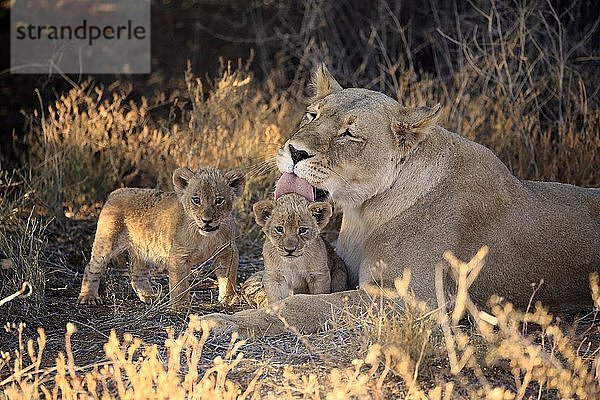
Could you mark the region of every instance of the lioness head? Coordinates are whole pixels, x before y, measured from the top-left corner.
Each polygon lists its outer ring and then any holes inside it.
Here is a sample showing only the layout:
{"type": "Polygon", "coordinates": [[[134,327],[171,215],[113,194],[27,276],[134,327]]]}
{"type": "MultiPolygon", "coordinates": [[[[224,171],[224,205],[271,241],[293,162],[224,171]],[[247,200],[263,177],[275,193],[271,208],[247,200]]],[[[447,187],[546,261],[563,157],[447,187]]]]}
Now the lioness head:
{"type": "Polygon", "coordinates": [[[308,107],[298,129],[279,151],[276,160],[281,172],[293,173],[306,180],[315,188],[325,190],[342,206],[355,207],[393,185],[402,164],[426,137],[440,115],[440,107],[404,108],[396,101],[381,93],[365,89],[353,88],[343,89],[322,64],[314,74],[315,97],[308,107]]]}
{"type": "Polygon", "coordinates": [[[173,174],[173,181],[174,187],[186,213],[197,225],[200,233],[206,236],[215,233],[219,228],[222,221],[230,216],[234,199],[242,193],[245,182],[245,175],[240,170],[232,170],[224,173],[217,169],[206,167],[194,172],[188,168],[177,168],[173,174]]]}
{"type": "Polygon", "coordinates": [[[256,223],[261,226],[267,238],[273,245],[280,256],[287,258],[301,257],[306,246],[313,241],[327,224],[332,214],[332,205],[327,202],[319,202],[311,203],[301,196],[293,193],[281,196],[276,201],[268,200],[259,201],[253,205],[256,223]]]}

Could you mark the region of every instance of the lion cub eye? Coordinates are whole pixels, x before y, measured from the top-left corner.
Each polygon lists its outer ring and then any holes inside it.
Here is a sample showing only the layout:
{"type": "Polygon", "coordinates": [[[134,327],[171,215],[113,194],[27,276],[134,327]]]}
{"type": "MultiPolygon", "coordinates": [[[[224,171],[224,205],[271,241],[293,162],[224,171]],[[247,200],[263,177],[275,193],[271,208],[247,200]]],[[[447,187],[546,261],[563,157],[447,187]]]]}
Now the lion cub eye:
{"type": "Polygon", "coordinates": [[[306,227],[300,226],[302,227],[299,227],[298,231],[299,235],[304,235],[308,233],[309,229],[306,227]]]}
{"type": "Polygon", "coordinates": [[[216,205],[223,205],[225,200],[224,197],[218,196],[220,197],[216,197],[215,202],[216,205]]]}
{"type": "Polygon", "coordinates": [[[284,227],[282,226],[277,226],[274,228],[275,232],[280,234],[284,233],[284,227]]]}
{"type": "Polygon", "coordinates": [[[310,122],[316,118],[317,117],[317,113],[312,111],[307,111],[305,115],[305,118],[307,118],[307,121],[310,122]]]}
{"type": "Polygon", "coordinates": [[[191,199],[192,203],[197,206],[201,204],[201,198],[197,196],[193,196],[191,199]]]}

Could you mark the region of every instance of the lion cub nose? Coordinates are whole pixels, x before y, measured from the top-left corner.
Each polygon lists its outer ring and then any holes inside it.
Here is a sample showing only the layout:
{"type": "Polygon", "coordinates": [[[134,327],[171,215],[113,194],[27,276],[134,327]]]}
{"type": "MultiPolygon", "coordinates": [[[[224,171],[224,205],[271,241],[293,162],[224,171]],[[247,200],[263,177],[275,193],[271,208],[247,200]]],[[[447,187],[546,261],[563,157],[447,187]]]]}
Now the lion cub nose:
{"type": "Polygon", "coordinates": [[[203,223],[208,224],[212,222],[214,220],[211,218],[206,218],[202,217],[201,219],[203,223]]]}
{"type": "Polygon", "coordinates": [[[296,247],[290,247],[284,246],[284,249],[288,254],[292,254],[296,249],[296,247]]]}
{"type": "Polygon", "coordinates": [[[303,150],[299,150],[295,148],[292,144],[288,145],[292,160],[294,165],[301,161],[312,157],[307,151],[303,150]]]}

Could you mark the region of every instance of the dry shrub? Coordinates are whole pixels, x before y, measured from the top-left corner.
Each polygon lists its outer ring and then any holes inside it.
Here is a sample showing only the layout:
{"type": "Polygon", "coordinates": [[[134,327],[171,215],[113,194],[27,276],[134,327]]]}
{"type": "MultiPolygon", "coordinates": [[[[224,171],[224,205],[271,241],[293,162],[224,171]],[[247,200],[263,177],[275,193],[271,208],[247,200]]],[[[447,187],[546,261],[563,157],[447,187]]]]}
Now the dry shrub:
{"type": "MultiPolygon", "coordinates": [[[[565,334],[552,315],[540,304],[536,303],[533,311],[519,311],[510,304],[497,297],[490,299],[491,315],[478,309],[470,299],[468,289],[484,265],[488,250],[484,246],[468,264],[458,260],[449,251],[444,255],[449,267],[449,274],[456,283],[456,294],[452,299],[447,298],[443,280],[443,269],[441,264],[436,267],[436,290],[438,298],[438,309],[432,310],[417,300],[406,290],[411,275],[405,273],[404,279],[397,279],[395,297],[403,300],[407,310],[419,310],[417,322],[429,316],[435,319],[443,337],[443,346],[437,347],[450,364],[450,374],[456,376],[456,380],[446,381],[441,377],[433,389],[425,390],[418,379],[419,365],[431,363],[427,356],[436,354],[424,351],[436,337],[428,329],[421,336],[421,352],[416,353],[418,342],[412,344],[412,351],[401,342],[385,346],[378,343],[370,347],[365,361],[375,366],[383,366],[382,376],[391,371],[402,378],[407,388],[406,397],[429,399],[450,398],[456,386],[461,386],[460,376],[467,371],[477,379],[478,385],[469,384],[465,389],[470,398],[505,399],[521,399],[526,396],[545,398],[550,395],[566,398],[596,399],[600,394],[600,381],[598,374],[598,353],[600,348],[596,342],[596,350],[582,355],[578,352],[580,343],[573,337],[565,334]],[[502,387],[491,382],[493,377],[484,367],[495,366],[508,369],[514,377],[514,382],[502,387]],[[474,327],[461,327],[460,322],[467,311],[474,322],[474,327]]],[[[597,275],[591,275],[592,289],[597,283],[597,275]]],[[[413,323],[404,329],[416,329],[415,319],[407,321],[413,323]]]]}
{"type": "Polygon", "coordinates": [[[442,280],[436,279],[440,307],[433,309],[416,299],[409,289],[410,272],[406,271],[402,279],[397,279],[395,292],[373,288],[373,306],[361,316],[346,314],[369,346],[363,357],[355,359],[350,366],[333,366],[323,374],[296,372],[292,366],[284,366],[275,391],[260,391],[264,370],[260,368],[246,375],[243,383],[230,378],[239,370],[244,358],[240,350],[244,344],[234,333],[224,357],[217,357],[208,366],[202,359],[202,351],[209,337],[210,325],[193,315],[186,330],[178,337],[170,327],[163,351],[155,345],[149,345],[128,333],[119,341],[114,331],[105,345],[106,362],[77,368],[70,349],[71,337],[76,331],[74,324],[67,324],[66,354],[60,353],[53,368],[42,368],[40,362],[45,345],[44,329],[38,329],[37,350],[33,341],[22,342],[23,325],[6,327],[17,332],[18,348],[13,354],[3,353],[0,363],[0,387],[9,399],[46,397],[51,398],[74,396],[112,398],[206,398],[247,398],[256,396],[317,399],[366,398],[386,398],[391,383],[400,379],[403,383],[403,397],[419,399],[448,399],[466,393],[469,398],[512,399],[552,397],[594,399],[600,395],[600,381],[597,368],[598,349],[583,356],[578,353],[577,341],[564,333],[550,314],[538,303],[533,311],[521,312],[497,298],[490,299],[491,315],[478,311],[469,299],[468,287],[484,263],[488,250],[484,248],[467,264],[448,253],[446,258],[457,284],[457,298],[447,300],[442,280]],[[449,360],[450,368],[441,366],[433,383],[420,373],[422,368],[440,358],[449,360]],[[490,367],[505,369],[513,376],[513,382],[497,382],[490,367]],[[475,322],[473,327],[463,327],[458,323],[467,311],[475,322]]]}
{"type": "Polygon", "coordinates": [[[597,76],[580,57],[591,49],[590,36],[598,27],[598,19],[589,29],[571,33],[565,23],[571,10],[580,10],[584,4],[576,2],[560,15],[549,1],[524,3],[515,8],[512,4],[492,2],[472,7],[476,14],[473,20],[457,18],[454,32],[439,32],[457,51],[453,83],[445,92],[449,94],[444,103],[452,106],[448,111],[449,126],[468,137],[473,138],[491,147],[516,175],[524,178],[540,180],[557,180],[583,185],[595,185],[599,184],[597,172],[591,166],[599,162],[600,137],[596,133],[600,118],[597,97],[592,94],[597,76]]]}
{"type": "Polygon", "coordinates": [[[27,140],[31,147],[31,161],[39,165],[47,191],[38,194],[48,205],[52,205],[58,210],[67,205],[80,205],[93,200],[103,200],[109,191],[123,184],[149,182],[171,188],[171,171],[177,166],[188,166],[192,168],[208,165],[224,168],[250,167],[250,160],[266,160],[281,141],[280,129],[289,125],[290,107],[282,97],[257,87],[247,67],[240,64],[235,70],[228,64],[222,66],[220,77],[206,90],[202,80],[193,76],[189,67],[185,75],[186,97],[174,99],[168,118],[153,121],[152,107],[144,97],[138,103],[128,99],[128,90],[113,90],[108,92],[101,86],[86,82],[68,92],[48,107],[47,115],[35,112],[30,133],[27,140]]]}
{"type": "Polygon", "coordinates": [[[16,331],[20,347],[13,354],[3,353],[0,362],[0,385],[7,399],[26,398],[30,399],[45,398],[49,399],[68,398],[115,398],[124,399],[143,398],[154,399],[177,398],[216,398],[227,399],[248,398],[260,388],[258,380],[262,373],[258,369],[243,391],[239,384],[227,377],[243,360],[243,355],[239,350],[244,343],[233,336],[224,357],[216,357],[210,367],[200,374],[199,371],[203,348],[208,339],[211,325],[192,316],[186,330],[176,338],[172,329],[167,332],[169,336],[165,343],[166,355],[162,354],[156,345],[148,345],[126,333],[120,341],[114,331],[104,346],[107,361],[84,367],[76,366],[71,349],[71,336],[76,333],[76,327],[69,322],[65,335],[66,353],[58,353],[55,366],[48,369],[40,367],[47,336],[42,328],[38,329],[37,344],[30,340],[23,342],[23,324],[4,327],[8,331],[16,331]]]}
{"type": "Polygon", "coordinates": [[[445,111],[442,126],[488,146],[505,162],[513,173],[524,179],[553,180],[586,186],[600,186],[600,176],[595,167],[600,159],[600,137],[597,133],[600,120],[598,81],[597,43],[594,39],[599,27],[598,9],[584,0],[560,4],[543,0],[513,3],[494,1],[469,2],[451,1],[443,2],[379,1],[348,7],[347,2],[325,1],[306,3],[302,29],[292,35],[286,50],[294,60],[298,59],[300,73],[294,75],[294,85],[304,85],[308,72],[318,61],[326,61],[342,84],[371,88],[389,94],[408,106],[440,103],[445,111]]]}
{"type": "Polygon", "coordinates": [[[245,237],[255,240],[259,232],[251,221],[251,203],[265,196],[272,188],[274,179],[272,157],[282,141],[282,131],[289,131],[295,120],[294,104],[276,91],[272,82],[256,83],[247,66],[240,63],[234,69],[230,63],[222,63],[219,78],[207,84],[192,75],[189,64],[185,76],[185,91],[183,96],[173,95],[171,100],[165,100],[166,94],[154,102],[171,104],[168,115],[153,114],[153,110],[160,107],[144,98],[137,102],[128,99],[129,89],[107,89],[88,81],[62,95],[40,115],[36,110],[31,120],[31,128],[26,140],[30,148],[29,159],[34,166],[35,190],[34,195],[40,202],[44,211],[59,218],[76,215],[79,211],[96,202],[103,202],[109,192],[120,186],[158,187],[167,190],[172,190],[171,173],[179,165],[194,168],[207,165],[223,168],[243,168],[248,174],[248,190],[243,196],[240,228],[255,233],[245,237]]]}
{"type": "MultiPolygon", "coordinates": [[[[24,302],[17,300],[18,305],[24,308],[33,315],[37,315],[43,307],[46,284],[46,269],[50,257],[46,230],[49,222],[37,215],[37,211],[32,200],[32,191],[24,192],[24,182],[27,178],[17,174],[0,171],[0,283],[0,299],[20,290],[25,282],[29,283],[31,290],[28,301],[24,302]]],[[[10,314],[10,309],[16,304],[8,304],[2,309],[10,314]]]]}
{"type": "MultiPolygon", "coordinates": [[[[449,252],[445,255],[450,274],[456,285],[453,297],[447,298],[448,288],[444,284],[442,264],[438,265],[436,285],[439,303],[436,309],[416,299],[409,289],[410,271],[405,271],[403,278],[396,281],[396,291],[374,287],[367,290],[373,295],[370,307],[358,316],[354,311],[346,311],[334,324],[331,335],[338,335],[350,325],[352,333],[362,341],[364,358],[354,359],[352,367],[334,368],[320,376],[294,373],[292,368],[286,367],[281,392],[288,398],[321,398],[324,391],[327,398],[390,398],[391,383],[400,380],[403,387],[400,397],[415,399],[436,399],[465,398],[480,399],[569,398],[594,399],[600,395],[599,355],[600,349],[598,343],[592,344],[593,348],[583,351],[583,343],[574,335],[565,334],[554,317],[538,303],[532,311],[522,312],[497,297],[490,299],[490,314],[479,310],[470,299],[468,289],[485,263],[488,248],[484,248],[468,263],[458,260],[449,252]],[[473,324],[463,325],[465,313],[469,314],[473,324]],[[322,392],[316,393],[320,383],[322,392]]],[[[591,278],[592,288],[597,284],[597,275],[591,278]]],[[[591,330],[596,332],[599,327],[592,322],[591,330]]]]}

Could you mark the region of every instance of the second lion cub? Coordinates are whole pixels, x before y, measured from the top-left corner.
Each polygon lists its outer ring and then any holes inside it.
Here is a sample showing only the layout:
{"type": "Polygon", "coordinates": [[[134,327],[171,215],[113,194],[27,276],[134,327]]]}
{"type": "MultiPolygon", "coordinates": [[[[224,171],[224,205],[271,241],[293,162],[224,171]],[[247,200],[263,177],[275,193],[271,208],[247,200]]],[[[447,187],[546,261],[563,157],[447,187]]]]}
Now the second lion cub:
{"type": "Polygon", "coordinates": [[[322,294],[347,290],[347,273],[343,261],[339,258],[330,244],[321,237],[320,232],[327,224],[332,214],[332,207],[330,203],[322,202],[311,203],[298,194],[290,193],[280,197],[275,201],[265,200],[255,203],[253,207],[256,222],[262,227],[266,237],[263,248],[263,255],[265,267],[263,282],[269,304],[278,302],[292,294],[322,294]]]}
{"type": "Polygon", "coordinates": [[[234,296],[239,256],[235,241],[235,227],[231,212],[234,199],[244,190],[245,178],[241,172],[236,170],[225,172],[207,167],[194,172],[187,168],[179,168],[173,172],[174,192],[163,192],[151,189],[124,188],[116,190],[110,194],[100,214],[90,260],[84,271],[78,303],[83,304],[96,304],[100,302],[98,291],[99,282],[110,260],[121,253],[128,251],[132,262],[131,284],[139,298],[145,302],[155,296],[150,284],[148,262],[166,267],[168,274],[171,307],[178,308],[189,305],[189,277],[192,267],[213,257],[219,288],[219,301],[225,302],[234,296]]]}

